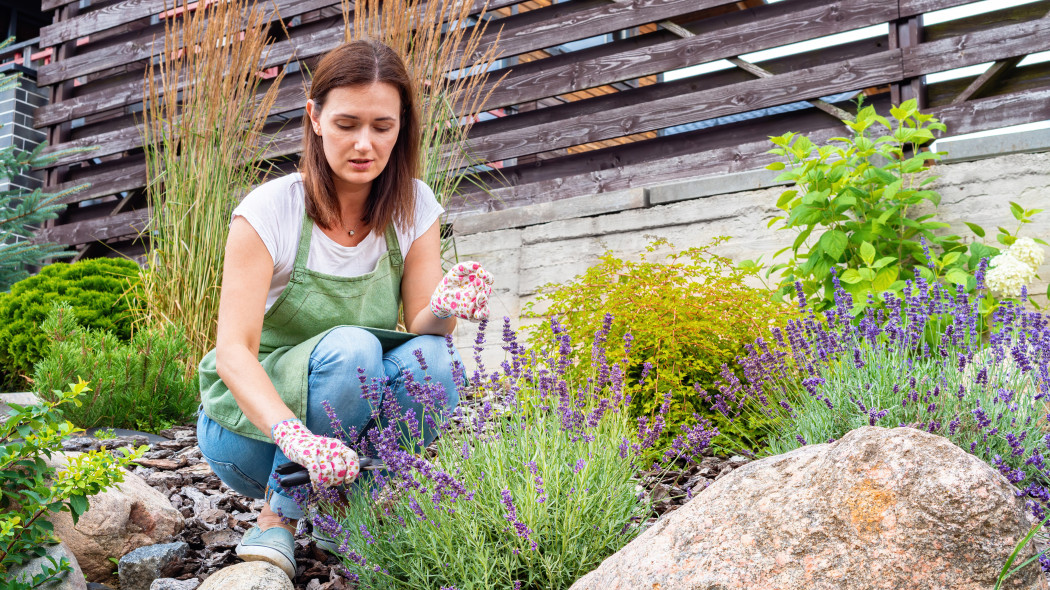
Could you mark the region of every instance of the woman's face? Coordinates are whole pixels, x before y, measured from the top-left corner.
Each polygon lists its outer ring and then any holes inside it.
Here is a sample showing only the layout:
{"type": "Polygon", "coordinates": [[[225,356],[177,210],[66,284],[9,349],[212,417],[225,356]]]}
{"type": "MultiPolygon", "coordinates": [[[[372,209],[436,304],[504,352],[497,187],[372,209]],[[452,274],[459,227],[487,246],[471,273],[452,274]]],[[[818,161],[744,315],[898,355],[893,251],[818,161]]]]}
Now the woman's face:
{"type": "Polygon", "coordinates": [[[401,106],[400,96],[396,87],[388,83],[381,82],[363,86],[338,87],[329,92],[322,110],[318,112],[313,101],[308,101],[306,108],[312,122],[313,132],[321,137],[325,156],[333,172],[337,188],[368,191],[372,182],[386,167],[399,134],[401,106]]]}

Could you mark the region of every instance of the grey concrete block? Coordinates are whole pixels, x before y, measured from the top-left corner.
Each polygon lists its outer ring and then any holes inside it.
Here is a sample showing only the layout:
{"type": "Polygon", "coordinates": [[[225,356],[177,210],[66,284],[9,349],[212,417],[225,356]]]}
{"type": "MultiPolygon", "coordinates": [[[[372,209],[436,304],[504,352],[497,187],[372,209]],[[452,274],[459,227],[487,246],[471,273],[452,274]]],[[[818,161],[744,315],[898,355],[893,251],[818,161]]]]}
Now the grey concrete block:
{"type": "Polygon", "coordinates": [[[578,197],[490,212],[467,214],[454,217],[452,223],[458,234],[472,234],[501,229],[515,228],[546,223],[551,221],[614,213],[625,210],[646,207],[648,202],[646,189],[640,188],[578,197]]]}
{"type": "Polygon", "coordinates": [[[947,139],[938,143],[937,150],[949,152],[940,162],[945,163],[967,161],[1015,153],[1025,153],[1050,151],[1050,128],[1008,133],[993,136],[953,140],[947,139]]]}
{"type": "Polygon", "coordinates": [[[649,200],[652,205],[660,204],[683,200],[751,190],[789,184],[785,182],[778,182],[774,180],[781,172],[762,169],[696,178],[686,181],[654,186],[649,189],[649,200]]]}

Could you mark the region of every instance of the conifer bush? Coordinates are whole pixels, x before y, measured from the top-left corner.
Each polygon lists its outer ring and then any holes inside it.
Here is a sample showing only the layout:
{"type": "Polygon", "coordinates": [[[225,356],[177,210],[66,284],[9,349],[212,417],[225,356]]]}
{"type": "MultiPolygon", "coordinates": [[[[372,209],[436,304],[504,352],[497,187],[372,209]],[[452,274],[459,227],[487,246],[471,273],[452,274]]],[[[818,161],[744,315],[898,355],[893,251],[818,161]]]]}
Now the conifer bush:
{"type": "Polygon", "coordinates": [[[38,274],[15,283],[9,293],[0,293],[0,367],[6,388],[21,390],[27,389],[27,377],[32,374],[34,364],[41,358],[48,344],[47,336],[40,328],[52,306],[57,302],[64,302],[69,305],[76,320],[87,328],[106,330],[123,342],[131,338],[132,318],[128,311],[135,301],[133,294],[138,285],[139,267],[134,261],[116,258],[101,258],[68,263],[56,263],[44,267],[38,274]]]}
{"type": "Polygon", "coordinates": [[[198,383],[196,377],[185,378],[183,367],[196,357],[181,328],[177,326],[168,326],[163,329],[148,327],[138,330],[128,341],[122,341],[109,331],[84,328],[76,319],[72,308],[59,303],[52,309],[41,328],[50,342],[43,358],[34,367],[34,387],[42,398],[53,401],[54,391],[70,381],[83,378],[93,382],[93,392],[82,405],[67,407],[66,417],[80,428],[100,427],[125,428],[155,432],[190,419],[199,405],[198,383]]]}
{"type": "MultiPolygon", "coordinates": [[[[694,414],[713,422],[721,433],[713,444],[726,452],[760,447],[765,418],[758,412],[729,417],[716,409],[714,400],[705,397],[704,391],[713,391],[724,365],[736,366],[735,359],[756,336],[776,325],[783,325],[794,312],[790,306],[773,302],[767,289],[747,285],[759,269],[739,267],[711,251],[729,238],[719,237],[708,245],[677,251],[666,240],[654,240],[638,262],[622,259],[609,252],[601,256],[598,263],[567,284],[545,286],[536,301],[528,304],[522,316],[557,319],[575,343],[588,342],[591,335],[598,331],[607,313],[616,318],[608,337],[621,339],[628,331],[633,339],[628,357],[627,382],[632,417],[654,417],[670,391],[671,401],[666,420],[673,426],[694,421],[694,414]],[[672,248],[663,261],[649,259],[663,245],[672,248]]],[[[531,329],[526,336],[534,350],[558,345],[548,329],[531,329]]],[[[594,351],[587,345],[575,344],[573,353],[580,355],[584,367],[594,360],[594,351]]]]}

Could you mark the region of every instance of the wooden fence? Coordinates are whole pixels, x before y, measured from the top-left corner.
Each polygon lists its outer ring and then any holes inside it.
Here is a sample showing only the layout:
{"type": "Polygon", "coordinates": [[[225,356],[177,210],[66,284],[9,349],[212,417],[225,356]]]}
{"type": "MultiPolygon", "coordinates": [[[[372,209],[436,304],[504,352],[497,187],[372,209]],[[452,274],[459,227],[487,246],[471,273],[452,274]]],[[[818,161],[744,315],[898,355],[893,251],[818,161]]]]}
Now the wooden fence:
{"type": "MultiPolygon", "coordinates": [[[[884,113],[890,105],[912,97],[946,123],[952,135],[1050,119],[1050,62],[1017,67],[1025,55],[1050,50],[1050,0],[927,26],[922,15],[968,3],[960,0],[789,0],[781,2],[706,0],[487,0],[490,39],[500,30],[498,77],[507,74],[486,106],[492,116],[474,125],[468,147],[478,160],[491,165],[482,175],[494,190],[457,195],[449,201],[450,212],[486,211],[759,167],[770,161],[768,137],[793,130],[826,138],[843,132],[837,117],[851,103],[826,104],[819,97],[864,95],[884,113]],[[864,39],[757,62],[740,58],[755,52],[882,24],[883,32],[864,39]],[[984,74],[926,86],[924,75],[994,61],[984,74]],[[728,59],[733,68],[673,80],[664,72],[728,59]]],[[[91,187],[69,198],[69,210],[37,236],[79,248],[81,256],[139,249],[133,242],[146,218],[143,188],[146,180],[139,127],[145,65],[163,41],[164,12],[171,0],[97,0],[83,10],[75,0],[42,0],[43,9],[54,13],[54,23],[41,31],[40,45],[52,58],[36,72],[38,86],[50,88],[51,104],[36,110],[35,126],[46,130],[51,150],[95,145],[96,151],[68,155],[46,170],[46,186],[57,189],[89,181],[91,187]]],[[[337,0],[274,0],[272,10],[286,24],[288,35],[277,42],[265,66],[287,68],[287,74],[271,116],[276,142],[268,155],[285,171],[294,168],[299,143],[304,69],[341,41],[343,22],[337,0]]],[[[485,0],[475,0],[474,13],[480,12],[485,0]]]]}

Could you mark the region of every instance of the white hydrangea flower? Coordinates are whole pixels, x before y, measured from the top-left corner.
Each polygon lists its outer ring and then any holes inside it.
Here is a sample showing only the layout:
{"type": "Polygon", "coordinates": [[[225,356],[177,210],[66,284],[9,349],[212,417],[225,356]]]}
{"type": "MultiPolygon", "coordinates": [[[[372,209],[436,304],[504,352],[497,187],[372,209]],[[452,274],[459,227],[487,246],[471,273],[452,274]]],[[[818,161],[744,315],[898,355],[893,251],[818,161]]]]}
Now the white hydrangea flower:
{"type": "Polygon", "coordinates": [[[1035,279],[1035,270],[1008,252],[994,257],[990,262],[991,267],[986,274],[986,283],[989,289],[1003,297],[1020,297],[1022,289],[1035,279]]]}
{"type": "Polygon", "coordinates": [[[1017,239],[1007,252],[1018,260],[1028,265],[1034,272],[1042,265],[1045,258],[1044,249],[1031,238],[1025,237],[1017,239]]]}

